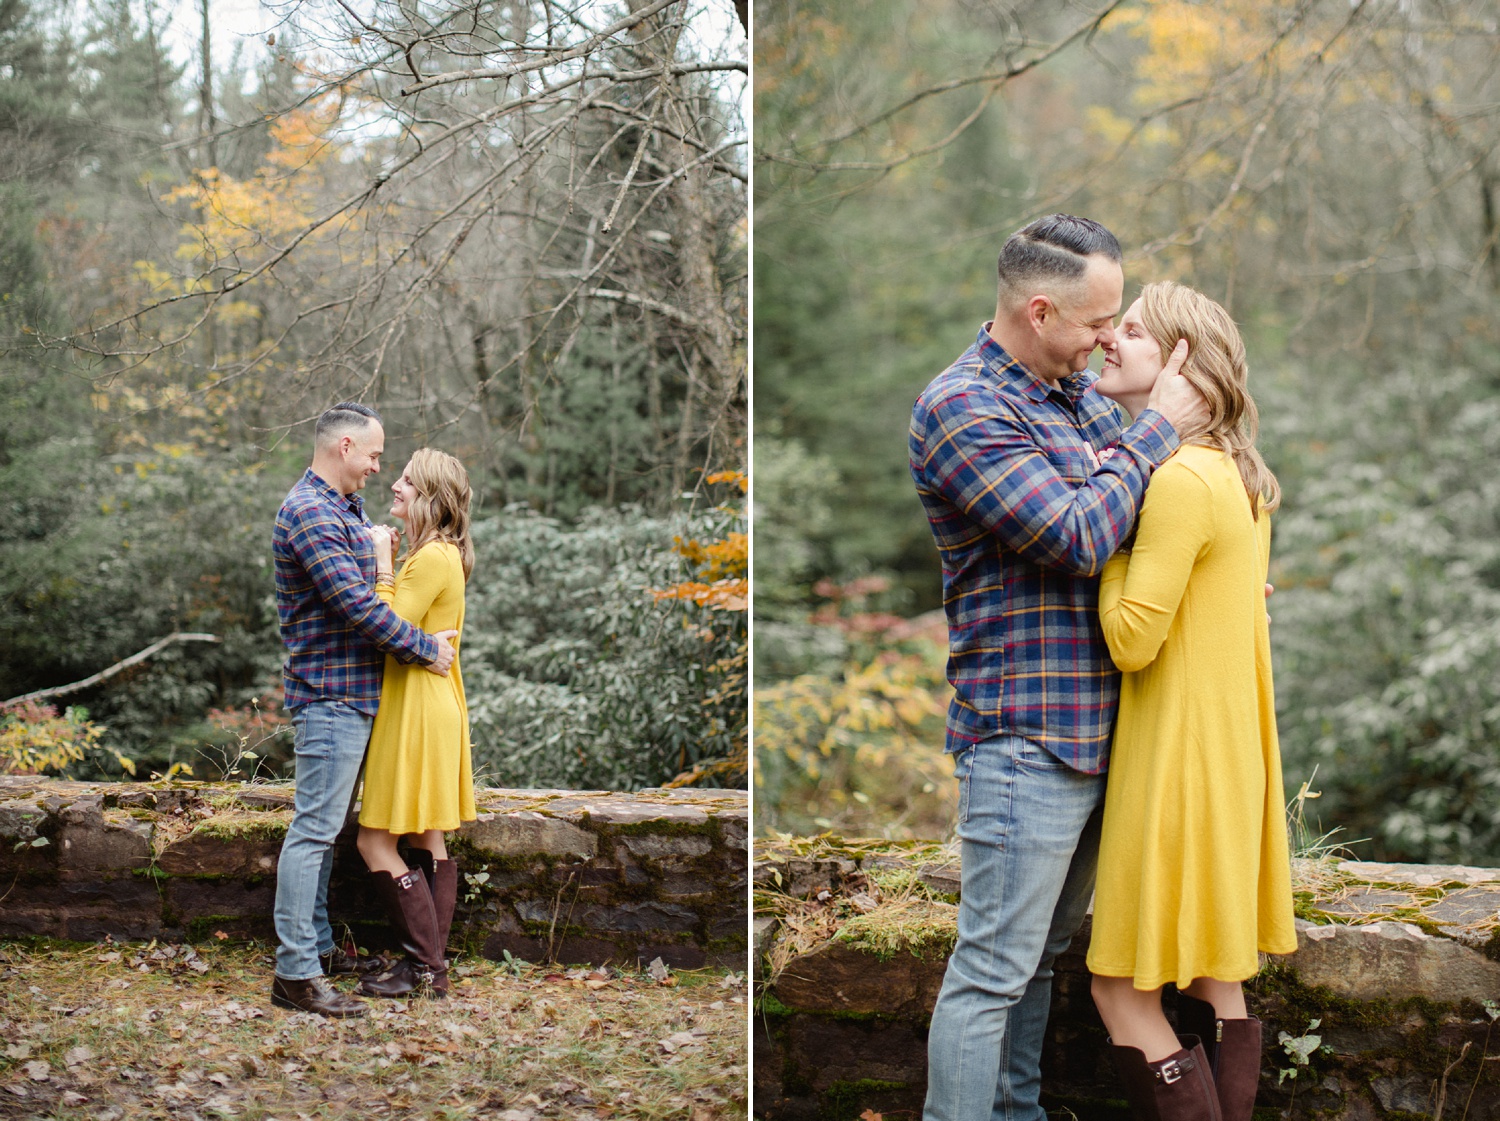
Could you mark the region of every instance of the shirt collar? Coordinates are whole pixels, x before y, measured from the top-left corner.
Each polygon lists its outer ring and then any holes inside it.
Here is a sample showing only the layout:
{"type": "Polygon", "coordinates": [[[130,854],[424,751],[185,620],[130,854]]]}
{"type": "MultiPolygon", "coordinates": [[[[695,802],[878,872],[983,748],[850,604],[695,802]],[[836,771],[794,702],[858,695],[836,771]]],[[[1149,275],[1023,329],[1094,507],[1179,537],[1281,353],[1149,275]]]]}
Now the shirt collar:
{"type": "Polygon", "coordinates": [[[994,322],[989,320],[980,329],[976,346],[977,353],[987,370],[1001,381],[1011,386],[1032,402],[1039,403],[1044,400],[1053,392],[1058,392],[1075,403],[1091,388],[1097,376],[1087,369],[1066,376],[1055,385],[1049,385],[1007,352],[989,332],[994,322]]]}
{"type": "Polygon", "coordinates": [[[347,495],[342,494],[309,467],[304,473],[304,481],[328,501],[334,503],[343,503],[357,516],[363,516],[363,498],[358,493],[347,495]]]}

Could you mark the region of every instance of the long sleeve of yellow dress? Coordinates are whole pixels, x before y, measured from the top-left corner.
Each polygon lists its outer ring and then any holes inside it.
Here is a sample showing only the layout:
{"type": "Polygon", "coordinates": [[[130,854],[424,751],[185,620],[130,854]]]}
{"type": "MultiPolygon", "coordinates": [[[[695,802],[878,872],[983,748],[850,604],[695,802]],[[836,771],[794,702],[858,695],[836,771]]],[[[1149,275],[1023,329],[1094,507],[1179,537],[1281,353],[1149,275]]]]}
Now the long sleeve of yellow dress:
{"type": "Polygon", "coordinates": [[[1100,586],[1100,620],[1110,654],[1122,673],[1120,702],[1108,773],[1089,966],[1097,974],[1131,978],[1139,990],[1206,977],[1235,982],[1255,975],[1259,952],[1286,953],[1296,949],[1264,592],[1270,540],[1270,514],[1255,519],[1234,461],[1218,449],[1187,445],[1158,469],[1146,491],[1133,552],[1108,561],[1100,586]]]}
{"type": "Polygon", "coordinates": [[[377,596],[397,613],[404,621],[418,625],[450,580],[451,574],[447,558],[440,552],[423,548],[408,558],[393,584],[377,585],[377,596]]]}
{"type": "Polygon", "coordinates": [[[1100,586],[1100,618],[1108,649],[1116,667],[1127,673],[1142,669],[1156,658],[1177,613],[1195,563],[1214,537],[1215,508],[1209,487],[1197,474],[1171,459],[1152,478],[1142,508],[1133,553],[1119,553],[1106,564],[1100,586]]]}
{"type": "MultiPolygon", "coordinates": [[[[415,833],[433,829],[450,830],[475,817],[468,717],[459,656],[457,652],[446,678],[418,665],[407,666],[386,658],[381,698],[370,739],[359,824],[396,833],[415,833]]],[[[431,542],[407,557],[392,586],[377,588],[380,598],[405,620],[430,633],[463,629],[465,581],[458,547],[444,542],[431,542]]]]}

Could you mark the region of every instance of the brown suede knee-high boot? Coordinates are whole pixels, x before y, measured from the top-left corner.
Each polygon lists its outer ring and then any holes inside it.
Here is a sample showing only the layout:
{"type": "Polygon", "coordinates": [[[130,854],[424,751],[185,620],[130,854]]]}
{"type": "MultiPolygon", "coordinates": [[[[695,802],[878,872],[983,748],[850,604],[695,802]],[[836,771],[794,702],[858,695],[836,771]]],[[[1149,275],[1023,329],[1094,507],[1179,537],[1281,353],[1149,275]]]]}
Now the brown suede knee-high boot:
{"type": "Polygon", "coordinates": [[[426,878],[432,895],[437,918],[439,942],[446,954],[456,903],[458,873],[456,861],[450,859],[436,860],[429,850],[413,847],[410,851],[412,866],[419,868],[426,878]]]}
{"type": "Polygon", "coordinates": [[[406,956],[391,969],[373,977],[366,977],[357,988],[359,992],[374,996],[399,997],[425,991],[434,996],[446,996],[448,989],[447,965],[438,936],[437,917],[426,878],[419,870],[410,870],[398,877],[383,871],[370,873],[379,898],[397,936],[400,947],[406,956]]]}
{"type": "Polygon", "coordinates": [[[1178,1022],[1181,1033],[1196,1035],[1202,1039],[1214,1079],[1223,1121],[1251,1121],[1262,1062],[1262,1024],[1255,1016],[1242,1019],[1218,1019],[1212,1004],[1178,992],[1178,1022]]]}
{"type": "Polygon", "coordinates": [[[1178,1036],[1184,1048],[1162,1060],[1148,1062],[1140,1049],[1110,1044],[1110,1054],[1124,1087],[1134,1117],[1141,1121],[1221,1121],[1219,1105],[1203,1048],[1196,1037],[1178,1036]]]}

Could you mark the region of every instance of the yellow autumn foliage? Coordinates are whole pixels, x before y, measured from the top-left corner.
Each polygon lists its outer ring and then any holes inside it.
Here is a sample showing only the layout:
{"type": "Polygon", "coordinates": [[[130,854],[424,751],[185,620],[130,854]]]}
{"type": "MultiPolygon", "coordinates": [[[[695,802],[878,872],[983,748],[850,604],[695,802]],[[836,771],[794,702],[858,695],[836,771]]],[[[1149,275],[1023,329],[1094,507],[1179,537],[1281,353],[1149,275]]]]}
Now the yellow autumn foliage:
{"type": "Polygon", "coordinates": [[[941,651],[935,648],[918,652],[884,651],[867,663],[851,665],[839,677],[810,674],[755,689],[753,700],[756,753],[755,785],[759,827],[804,832],[830,828],[850,834],[940,838],[950,827],[952,793],[951,762],[943,753],[943,722],[949,690],[943,675],[941,651]]]}
{"type": "MultiPolygon", "coordinates": [[[[322,168],[342,151],[336,134],[346,102],[336,93],[331,93],[274,121],[269,128],[273,146],[251,178],[240,181],[216,168],[198,169],[193,180],[165,193],[162,201],[187,203],[196,213],[196,219],[184,225],[176,255],[180,260],[206,259],[217,267],[252,268],[278,245],[315,223],[328,206],[327,177],[322,168]]],[[[314,241],[324,241],[359,220],[346,213],[313,234],[314,241]]],[[[249,305],[241,305],[229,313],[244,316],[249,305]]]]}
{"type": "MultiPolygon", "coordinates": [[[[732,747],[722,758],[701,761],[664,784],[671,788],[691,786],[714,778],[741,782],[749,769],[748,729],[745,710],[749,658],[748,637],[742,621],[721,618],[722,622],[702,628],[706,641],[727,623],[739,629],[733,650],[707,667],[709,680],[717,682],[700,703],[708,716],[711,737],[730,732],[732,747]]],[[[657,602],[678,600],[717,612],[747,613],[749,604],[748,534],[730,530],[722,537],[706,541],[674,537],[674,550],[694,567],[694,578],[651,593],[657,602]]],[[[744,472],[730,471],[709,474],[705,481],[711,484],[729,484],[746,494],[749,480],[744,472]]],[[[743,508],[720,507],[722,511],[742,520],[743,508]]]]}
{"type": "MultiPolygon", "coordinates": [[[[707,541],[674,537],[674,550],[695,568],[694,578],[651,593],[658,601],[672,599],[689,602],[712,610],[744,612],[748,610],[749,598],[748,559],[748,534],[730,530],[723,538],[707,541]]],[[[733,483],[743,494],[748,489],[748,478],[743,472],[727,471],[708,476],[706,481],[712,484],[733,483]]]]}
{"type": "MultiPolygon", "coordinates": [[[[100,748],[104,729],[88,721],[83,710],[69,707],[60,716],[55,706],[30,701],[19,704],[0,706],[0,774],[38,774],[46,771],[65,772],[67,767],[83,759],[89,751],[100,748]]],[[[110,751],[116,762],[132,776],[135,772],[134,762],[118,752],[110,751]]]]}

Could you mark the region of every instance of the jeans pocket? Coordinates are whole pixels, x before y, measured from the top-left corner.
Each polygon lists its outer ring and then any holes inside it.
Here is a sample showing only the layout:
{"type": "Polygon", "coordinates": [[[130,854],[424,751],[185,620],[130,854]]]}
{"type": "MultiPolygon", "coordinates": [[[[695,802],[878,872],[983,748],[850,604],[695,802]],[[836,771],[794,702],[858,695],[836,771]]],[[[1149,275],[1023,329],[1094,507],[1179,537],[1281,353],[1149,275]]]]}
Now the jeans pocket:
{"type": "Polygon", "coordinates": [[[334,736],[334,718],[327,704],[315,702],[301,707],[294,716],[294,755],[299,758],[326,759],[332,755],[334,736]]]}
{"type": "Polygon", "coordinates": [[[967,823],[969,814],[971,781],[975,752],[975,747],[971,745],[956,752],[954,756],[954,776],[959,782],[959,792],[957,822],[961,826],[967,823]]]}
{"type": "Polygon", "coordinates": [[[1043,747],[1029,740],[1020,740],[1016,745],[1013,756],[1016,766],[1032,771],[1069,771],[1073,769],[1059,759],[1043,747]]]}

